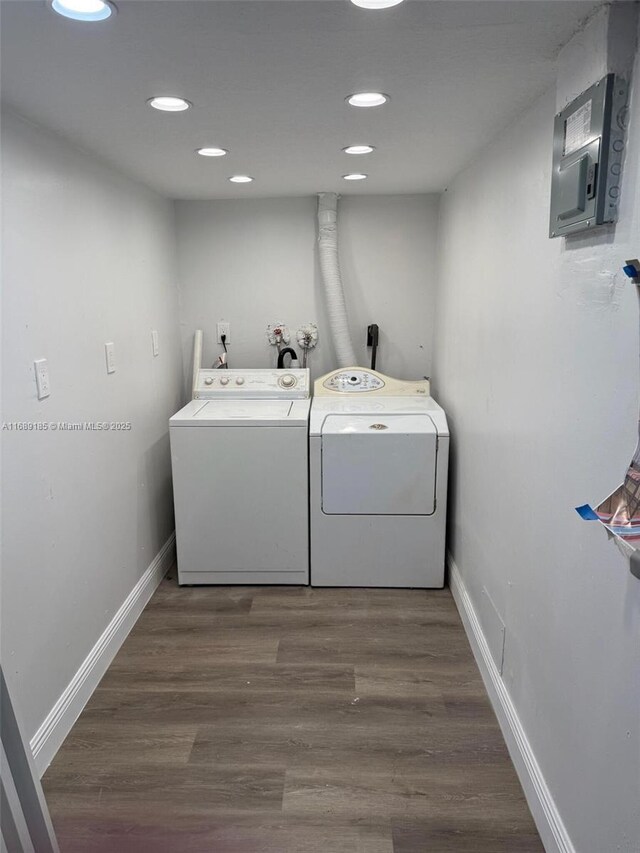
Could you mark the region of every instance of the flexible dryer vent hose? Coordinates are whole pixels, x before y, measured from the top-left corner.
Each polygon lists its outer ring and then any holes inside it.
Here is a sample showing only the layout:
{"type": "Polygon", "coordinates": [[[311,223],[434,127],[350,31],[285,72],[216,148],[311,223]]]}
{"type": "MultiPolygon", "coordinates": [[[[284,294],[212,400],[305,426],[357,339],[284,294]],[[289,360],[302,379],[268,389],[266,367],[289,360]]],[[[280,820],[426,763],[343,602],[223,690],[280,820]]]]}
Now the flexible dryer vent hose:
{"type": "Polygon", "coordinates": [[[338,255],[337,226],[337,206],[338,196],[334,193],[320,193],[318,197],[319,259],[322,278],[325,291],[329,320],[339,367],[355,366],[358,362],[352,344],[349,329],[338,255]]]}

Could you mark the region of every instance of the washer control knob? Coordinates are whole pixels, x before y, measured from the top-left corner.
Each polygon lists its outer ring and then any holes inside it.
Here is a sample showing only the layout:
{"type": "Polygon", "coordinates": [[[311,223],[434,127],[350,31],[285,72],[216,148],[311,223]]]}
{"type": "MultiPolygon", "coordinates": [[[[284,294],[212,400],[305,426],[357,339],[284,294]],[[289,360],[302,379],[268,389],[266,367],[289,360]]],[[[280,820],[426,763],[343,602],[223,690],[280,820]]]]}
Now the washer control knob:
{"type": "Polygon", "coordinates": [[[290,374],[286,374],[279,379],[279,385],[284,388],[290,388],[296,385],[296,377],[290,374]]]}
{"type": "Polygon", "coordinates": [[[240,376],[239,375],[236,379],[236,384],[239,385],[243,385],[245,381],[244,377],[240,376]]]}
{"type": "Polygon", "coordinates": [[[213,384],[213,378],[211,377],[206,377],[205,380],[205,385],[209,386],[213,384]]]}
{"type": "Polygon", "coordinates": [[[229,378],[227,377],[222,377],[220,380],[221,385],[226,386],[229,382],[229,378]]]}

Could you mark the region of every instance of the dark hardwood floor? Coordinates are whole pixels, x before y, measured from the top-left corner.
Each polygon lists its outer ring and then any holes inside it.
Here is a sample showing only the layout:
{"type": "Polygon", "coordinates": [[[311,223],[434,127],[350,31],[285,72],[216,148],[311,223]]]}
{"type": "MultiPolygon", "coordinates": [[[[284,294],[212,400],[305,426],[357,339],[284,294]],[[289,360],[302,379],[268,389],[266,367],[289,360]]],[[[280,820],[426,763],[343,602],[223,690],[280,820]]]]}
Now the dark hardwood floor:
{"type": "Polygon", "coordinates": [[[63,853],[373,853],[515,853],[543,851],[449,591],[215,587],[179,588],[172,578],[162,583],[44,777],[43,783],[63,853]]]}

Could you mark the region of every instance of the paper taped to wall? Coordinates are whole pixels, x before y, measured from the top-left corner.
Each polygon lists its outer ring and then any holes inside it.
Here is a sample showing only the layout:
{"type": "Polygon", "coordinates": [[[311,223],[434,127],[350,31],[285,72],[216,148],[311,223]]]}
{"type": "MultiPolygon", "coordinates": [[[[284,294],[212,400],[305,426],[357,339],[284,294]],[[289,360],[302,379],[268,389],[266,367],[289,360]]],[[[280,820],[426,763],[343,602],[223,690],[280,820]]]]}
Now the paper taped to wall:
{"type": "MultiPolygon", "coordinates": [[[[596,520],[602,523],[623,553],[632,560],[632,570],[639,565],[640,551],[640,420],[638,426],[639,439],[633,457],[625,475],[623,483],[594,509],[588,503],[575,509],[584,520],[596,520]]],[[[636,285],[640,285],[640,261],[628,261],[624,271],[633,280],[636,285]]],[[[637,291],[640,297],[640,287],[637,291]]]]}
{"type": "Polygon", "coordinates": [[[630,557],[635,550],[640,549],[640,441],[622,484],[610,495],[593,510],[588,504],[577,508],[578,512],[584,520],[599,520],[614,538],[624,554],[630,557]]]}

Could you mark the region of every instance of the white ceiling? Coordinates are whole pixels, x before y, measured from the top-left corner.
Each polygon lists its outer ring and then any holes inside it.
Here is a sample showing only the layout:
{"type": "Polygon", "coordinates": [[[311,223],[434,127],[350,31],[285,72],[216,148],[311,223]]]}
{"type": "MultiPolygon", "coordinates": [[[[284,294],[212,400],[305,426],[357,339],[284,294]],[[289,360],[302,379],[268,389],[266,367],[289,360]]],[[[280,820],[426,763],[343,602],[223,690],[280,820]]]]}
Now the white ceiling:
{"type": "Polygon", "coordinates": [[[321,189],[353,193],[401,193],[438,191],[525,106],[553,82],[556,53],[598,3],[593,0],[412,0],[387,11],[365,11],[344,0],[116,0],[119,12],[105,23],[76,23],[53,14],[43,0],[15,0],[2,3],[2,86],[4,102],[23,115],[53,129],[132,176],[173,198],[247,197],[313,194],[321,189]],[[194,103],[193,109],[181,114],[158,113],[145,105],[146,98],[161,94],[181,95],[194,103]],[[392,96],[389,104],[369,111],[346,106],[344,96],[361,90],[380,90],[392,96]],[[377,147],[373,155],[354,157],[340,152],[345,145],[369,142],[377,147]],[[223,158],[201,158],[193,152],[199,146],[227,147],[231,153],[223,158]],[[247,173],[257,178],[253,184],[237,186],[226,180],[233,173],[247,173]],[[364,170],[370,178],[357,184],[342,181],[342,173],[364,170]]]}

